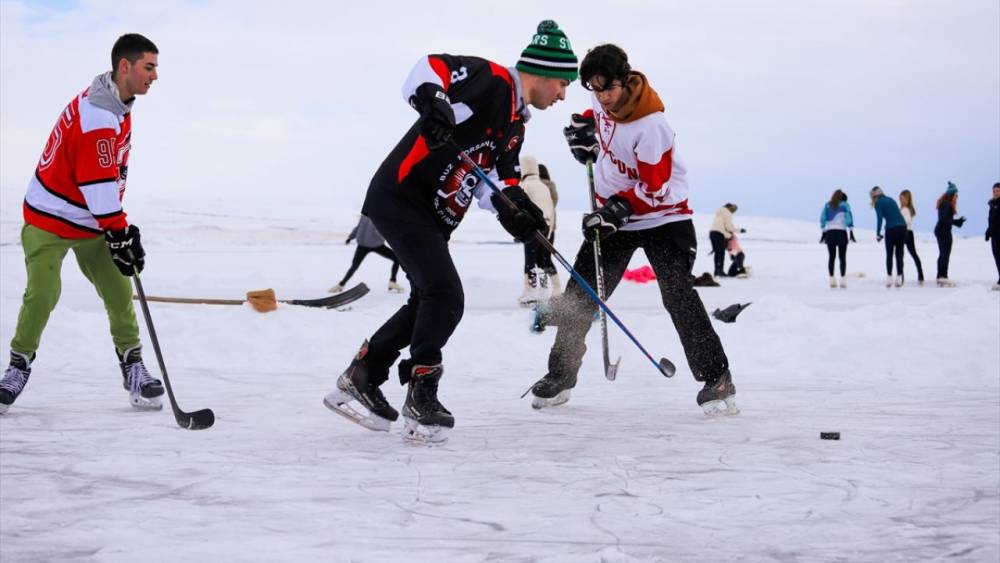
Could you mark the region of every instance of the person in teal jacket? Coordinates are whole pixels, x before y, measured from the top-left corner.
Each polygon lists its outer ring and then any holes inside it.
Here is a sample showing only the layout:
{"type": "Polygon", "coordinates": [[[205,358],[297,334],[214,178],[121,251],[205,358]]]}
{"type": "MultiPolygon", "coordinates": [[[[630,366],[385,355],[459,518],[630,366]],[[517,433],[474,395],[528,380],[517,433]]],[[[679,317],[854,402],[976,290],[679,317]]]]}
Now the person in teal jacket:
{"type": "Polygon", "coordinates": [[[828,251],[828,271],[830,278],[830,287],[835,289],[838,285],[835,275],[835,267],[836,257],[839,252],[840,260],[840,288],[846,288],[846,253],[849,237],[851,242],[856,242],[853,233],[853,216],[850,206],[847,202],[847,195],[838,188],[832,195],[830,200],[824,205],[820,218],[820,223],[822,231],[821,241],[826,243],[828,251]]]}
{"type": "Polygon", "coordinates": [[[872,207],[876,210],[877,222],[876,233],[877,241],[885,240],[887,280],[886,287],[894,286],[898,287],[902,286],[904,246],[906,235],[906,224],[899,207],[893,199],[885,195],[880,187],[874,186],[870,193],[872,207]],[[897,275],[893,277],[893,257],[895,257],[896,271],[897,275]],[[885,222],[885,236],[881,235],[883,222],[885,222]]]}

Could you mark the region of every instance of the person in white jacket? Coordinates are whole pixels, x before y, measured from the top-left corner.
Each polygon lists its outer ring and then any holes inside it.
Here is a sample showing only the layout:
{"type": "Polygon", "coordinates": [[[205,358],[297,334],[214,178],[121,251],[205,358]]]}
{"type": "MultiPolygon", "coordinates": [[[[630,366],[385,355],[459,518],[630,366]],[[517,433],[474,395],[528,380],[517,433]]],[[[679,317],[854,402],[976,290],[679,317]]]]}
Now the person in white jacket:
{"type": "MultiPolygon", "coordinates": [[[[714,276],[718,277],[725,276],[724,265],[726,251],[732,238],[738,233],[744,233],[745,229],[737,228],[733,220],[733,215],[738,209],[737,204],[727,203],[716,211],[715,217],[709,231],[710,240],[714,259],[714,276]]],[[[738,273],[743,270],[742,264],[745,257],[741,251],[732,257],[733,265],[729,271],[738,273]]]]}
{"type": "MultiPolygon", "coordinates": [[[[561,292],[558,274],[552,262],[551,252],[535,238],[530,238],[523,243],[524,253],[524,288],[518,303],[523,307],[529,307],[561,292]]],[[[554,243],[555,223],[555,209],[554,184],[551,188],[541,176],[541,166],[533,155],[520,155],[521,185],[532,202],[542,210],[547,228],[546,238],[554,243]]]]}
{"type": "Polygon", "coordinates": [[[907,250],[914,261],[918,275],[918,283],[922,285],[924,282],[924,275],[920,258],[916,252],[915,243],[915,238],[912,226],[913,219],[916,214],[911,192],[906,188],[899,193],[899,200],[900,210],[906,223],[907,232],[904,243],[907,250]]]}

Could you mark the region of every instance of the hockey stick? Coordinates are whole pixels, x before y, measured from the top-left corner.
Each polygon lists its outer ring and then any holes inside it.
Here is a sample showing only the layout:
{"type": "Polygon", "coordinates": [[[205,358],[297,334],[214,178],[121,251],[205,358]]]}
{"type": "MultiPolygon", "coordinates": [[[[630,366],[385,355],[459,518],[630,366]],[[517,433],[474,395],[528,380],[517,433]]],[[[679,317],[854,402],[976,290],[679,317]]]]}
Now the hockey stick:
{"type": "Polygon", "coordinates": [[[190,413],[185,412],[180,409],[173,393],[158,341],[149,310],[146,298],[138,272],[134,272],[133,278],[138,295],[140,304],[154,349],[175,419],[180,427],[190,430],[197,430],[210,428],[214,423],[215,418],[212,409],[204,409],[190,413]]]}
{"type": "MultiPolygon", "coordinates": [[[[608,315],[651,362],[661,374],[667,377],[672,377],[676,372],[676,366],[666,358],[661,358],[658,362],[641,344],[586,281],[558,251],[541,232],[535,231],[535,237],[543,246],[549,250],[552,254],[585,291],[592,300],[608,315]]],[[[517,210],[518,208],[492,181],[474,160],[452,140],[451,144],[459,151],[459,157],[472,168],[473,173],[493,191],[510,209],[517,210]]]]}
{"type": "MultiPolygon", "coordinates": [[[[599,316],[602,339],[602,347],[605,376],[609,381],[615,380],[619,364],[621,360],[620,355],[616,362],[610,363],[607,316],[603,309],[599,309],[599,316]]],[[[603,271],[601,258],[600,237],[599,229],[594,228],[595,236],[593,243],[595,268],[596,291],[601,300],[606,299],[603,271]]],[[[588,159],[586,166],[587,170],[589,191],[592,211],[597,211],[596,192],[593,171],[593,161],[588,159]]]]}
{"type": "MultiPolygon", "coordinates": [[[[358,285],[335,295],[314,299],[275,299],[273,290],[249,291],[246,299],[186,298],[182,297],[146,296],[147,302],[156,302],[190,304],[226,305],[241,305],[248,303],[259,312],[268,312],[276,309],[278,303],[320,308],[336,308],[353,302],[364,296],[370,291],[367,285],[361,282],[358,285]]],[[[138,299],[138,295],[132,298],[138,299]]]]}

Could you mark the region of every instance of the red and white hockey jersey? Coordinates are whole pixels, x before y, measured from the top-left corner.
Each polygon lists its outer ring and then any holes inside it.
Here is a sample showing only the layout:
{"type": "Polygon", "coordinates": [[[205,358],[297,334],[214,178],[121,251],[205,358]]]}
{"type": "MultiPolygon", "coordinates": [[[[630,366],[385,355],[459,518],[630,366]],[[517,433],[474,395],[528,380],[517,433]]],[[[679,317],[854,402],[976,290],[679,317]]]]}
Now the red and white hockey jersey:
{"type": "Polygon", "coordinates": [[[123,229],[128,226],[121,202],[125,188],[130,144],[131,122],[131,103],[122,103],[110,79],[110,72],[97,77],[89,88],[76,97],[62,112],[50,135],[27,190],[23,210],[26,223],[65,238],[90,238],[101,235],[103,231],[123,229]]]}
{"type": "Polygon", "coordinates": [[[626,116],[613,116],[604,111],[596,97],[592,96],[593,113],[600,150],[595,166],[595,189],[599,207],[615,194],[624,198],[631,204],[633,213],[622,229],[628,231],[649,229],[666,223],[690,219],[693,212],[688,206],[688,187],[685,168],[676,153],[675,134],[665,119],[662,102],[640,73],[633,73],[629,81],[636,95],[626,116]]]}

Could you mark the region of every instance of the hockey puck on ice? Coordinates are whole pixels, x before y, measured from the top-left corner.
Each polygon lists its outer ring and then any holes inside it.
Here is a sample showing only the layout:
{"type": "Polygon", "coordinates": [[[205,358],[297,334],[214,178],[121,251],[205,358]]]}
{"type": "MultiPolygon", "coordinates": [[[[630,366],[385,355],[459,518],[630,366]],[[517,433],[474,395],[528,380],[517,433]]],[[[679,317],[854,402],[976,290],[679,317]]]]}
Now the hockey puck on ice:
{"type": "Polygon", "coordinates": [[[840,440],[840,432],[820,432],[820,438],[824,440],[840,440]]]}

